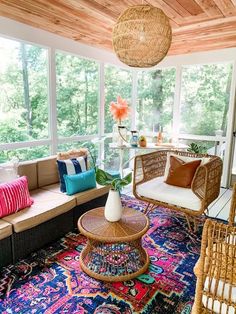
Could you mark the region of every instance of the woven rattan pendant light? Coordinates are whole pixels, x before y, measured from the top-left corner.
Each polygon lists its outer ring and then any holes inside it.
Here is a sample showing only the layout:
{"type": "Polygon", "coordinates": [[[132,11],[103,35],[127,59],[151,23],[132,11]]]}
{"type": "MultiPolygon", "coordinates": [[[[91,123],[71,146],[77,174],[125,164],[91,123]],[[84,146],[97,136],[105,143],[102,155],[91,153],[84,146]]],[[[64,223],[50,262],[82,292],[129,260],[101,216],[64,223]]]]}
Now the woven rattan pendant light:
{"type": "Polygon", "coordinates": [[[170,46],[172,37],[172,33],[168,17],[164,13],[161,9],[148,5],[135,5],[125,10],[118,19],[113,29],[113,48],[120,60],[127,65],[134,67],[152,67],[161,61],[166,55],[170,46]]]}

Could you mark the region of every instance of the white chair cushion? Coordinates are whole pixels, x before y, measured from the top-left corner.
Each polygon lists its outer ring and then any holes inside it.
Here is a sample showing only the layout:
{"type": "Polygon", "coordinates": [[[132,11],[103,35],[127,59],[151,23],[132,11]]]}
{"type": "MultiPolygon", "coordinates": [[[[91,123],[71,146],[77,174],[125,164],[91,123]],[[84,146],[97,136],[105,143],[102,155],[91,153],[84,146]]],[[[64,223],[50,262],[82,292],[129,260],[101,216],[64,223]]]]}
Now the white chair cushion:
{"type": "Polygon", "coordinates": [[[199,165],[203,165],[210,161],[211,158],[210,157],[194,158],[196,157],[183,156],[169,152],[168,151],[167,156],[165,169],[164,176],[164,180],[166,180],[168,176],[170,165],[170,156],[173,156],[180,159],[186,163],[189,162],[197,160],[201,160],[201,164],[199,165]]]}
{"type": "MultiPolygon", "coordinates": [[[[212,309],[212,304],[214,313],[221,314],[235,314],[236,312],[233,306],[229,306],[228,312],[227,309],[227,304],[225,303],[221,303],[222,305],[220,306],[220,302],[217,300],[212,300],[212,298],[209,298],[207,302],[207,297],[203,294],[202,300],[204,307],[209,308],[207,309],[212,309]]],[[[221,280],[219,280],[218,287],[216,292],[217,296],[222,297],[223,287],[224,289],[223,298],[227,300],[231,294],[231,301],[235,303],[236,303],[236,287],[234,286],[233,286],[231,291],[230,288],[231,290],[229,283],[225,283],[221,280]]],[[[216,279],[213,278],[209,288],[209,277],[207,277],[205,281],[204,289],[205,291],[209,291],[209,289],[212,294],[216,291],[215,290],[216,279]]]]}
{"type": "Polygon", "coordinates": [[[139,195],[145,197],[163,202],[197,211],[201,209],[201,202],[199,198],[193,193],[191,189],[174,186],[164,183],[164,176],[162,176],[151,180],[142,184],[137,185],[136,189],[139,195]]]}

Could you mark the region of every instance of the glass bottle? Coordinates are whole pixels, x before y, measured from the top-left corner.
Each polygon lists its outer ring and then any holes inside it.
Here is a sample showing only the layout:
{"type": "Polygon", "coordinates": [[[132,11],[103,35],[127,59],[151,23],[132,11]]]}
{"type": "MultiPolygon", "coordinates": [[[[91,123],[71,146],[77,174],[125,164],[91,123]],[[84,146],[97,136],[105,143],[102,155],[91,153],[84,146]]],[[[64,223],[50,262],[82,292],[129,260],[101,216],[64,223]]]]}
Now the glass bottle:
{"type": "Polygon", "coordinates": [[[131,133],[130,145],[133,147],[138,147],[138,140],[139,136],[138,135],[138,131],[134,130],[132,130],[131,133]]]}
{"type": "Polygon", "coordinates": [[[161,145],[163,142],[163,140],[162,129],[160,125],[159,130],[157,136],[157,145],[161,145]]]}

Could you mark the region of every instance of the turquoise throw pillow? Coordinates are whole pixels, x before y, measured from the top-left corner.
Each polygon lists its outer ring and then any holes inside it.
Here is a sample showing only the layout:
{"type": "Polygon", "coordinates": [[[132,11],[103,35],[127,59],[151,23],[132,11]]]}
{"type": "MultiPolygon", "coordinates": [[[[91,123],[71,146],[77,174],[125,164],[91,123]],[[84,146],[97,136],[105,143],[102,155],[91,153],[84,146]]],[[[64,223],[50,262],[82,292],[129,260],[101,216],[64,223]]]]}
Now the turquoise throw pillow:
{"type": "Polygon", "coordinates": [[[66,175],[66,174],[63,176],[65,181],[66,189],[66,194],[68,195],[72,195],[76,193],[88,190],[96,187],[95,170],[93,169],[87,171],[76,174],[70,175],[66,175]]]}

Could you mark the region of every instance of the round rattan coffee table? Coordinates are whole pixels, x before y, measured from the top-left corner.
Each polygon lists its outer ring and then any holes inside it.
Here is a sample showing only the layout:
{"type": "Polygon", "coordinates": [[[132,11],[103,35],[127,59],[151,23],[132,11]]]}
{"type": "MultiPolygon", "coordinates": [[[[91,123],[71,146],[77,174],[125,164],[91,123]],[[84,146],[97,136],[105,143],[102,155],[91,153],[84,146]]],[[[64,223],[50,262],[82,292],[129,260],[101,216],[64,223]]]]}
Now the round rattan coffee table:
{"type": "Polygon", "coordinates": [[[82,270],[90,276],[100,280],[111,282],[118,281],[126,281],[138,276],[147,270],[149,263],[149,257],[145,250],[142,246],[141,239],[148,229],[149,227],[149,219],[142,213],[130,208],[124,208],[122,218],[117,222],[110,222],[105,219],[104,214],[104,207],[99,207],[91,210],[82,215],[78,222],[78,227],[81,233],[87,237],[88,241],[80,256],[80,263],[82,270]]]}

